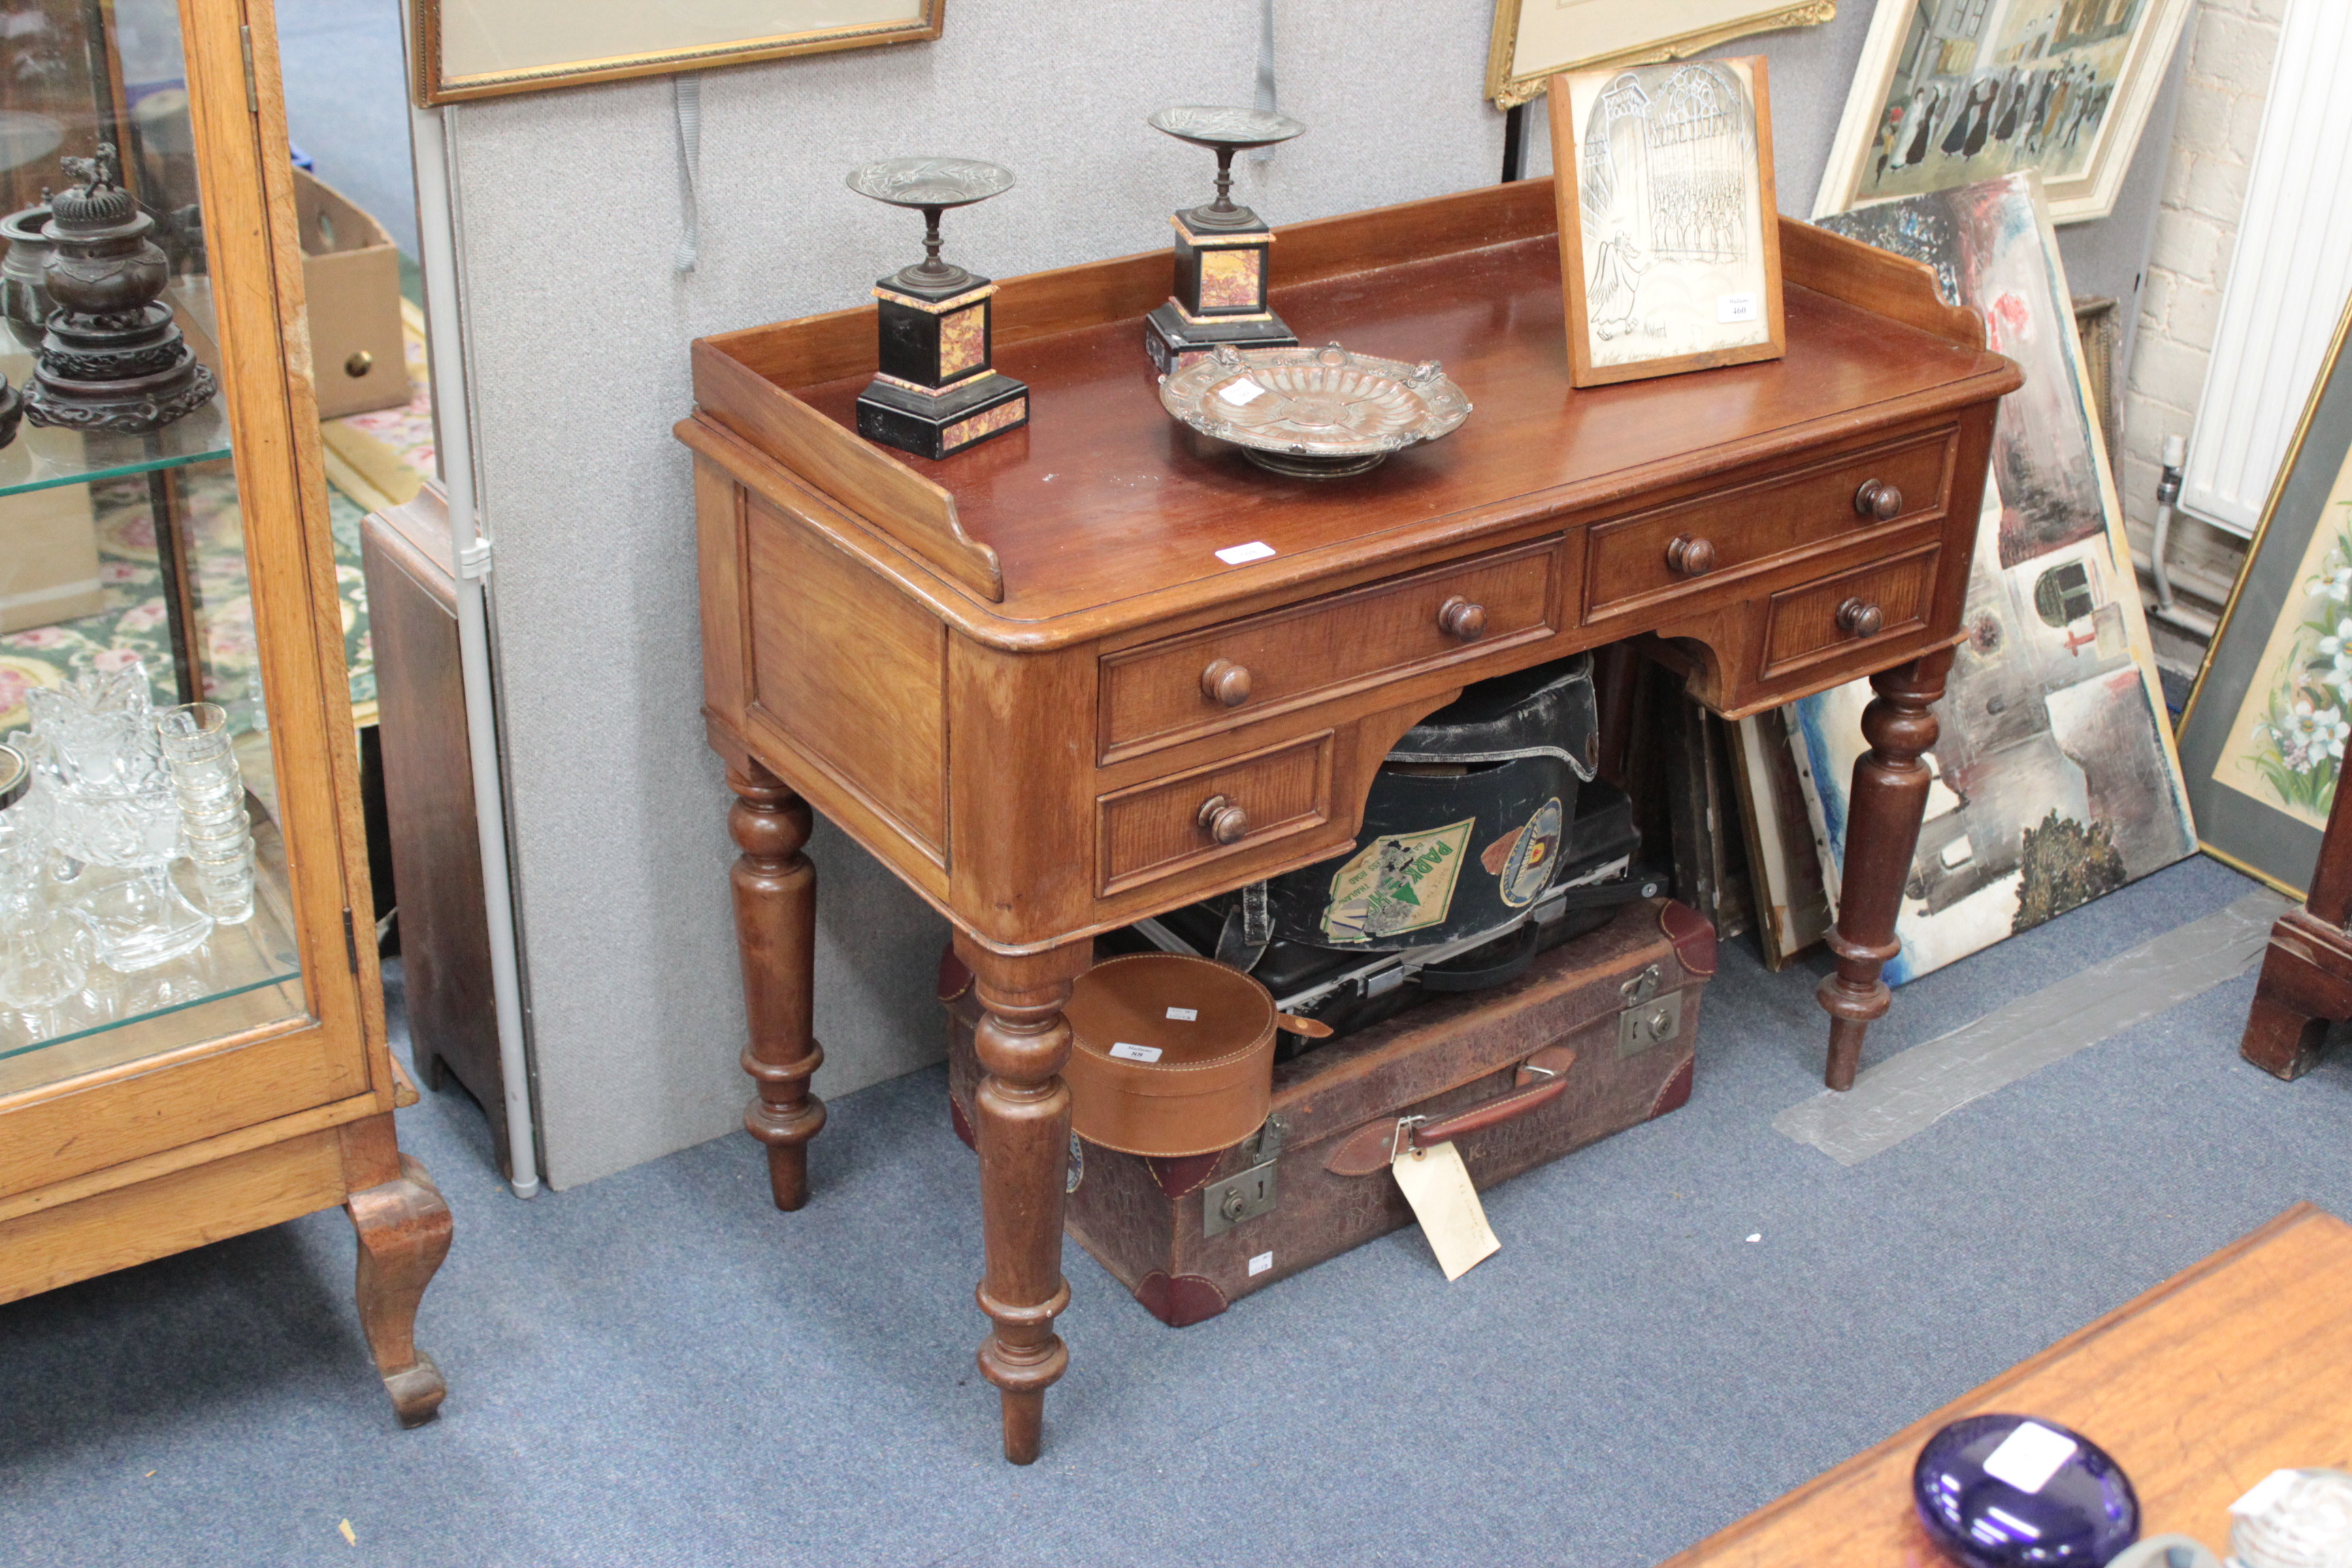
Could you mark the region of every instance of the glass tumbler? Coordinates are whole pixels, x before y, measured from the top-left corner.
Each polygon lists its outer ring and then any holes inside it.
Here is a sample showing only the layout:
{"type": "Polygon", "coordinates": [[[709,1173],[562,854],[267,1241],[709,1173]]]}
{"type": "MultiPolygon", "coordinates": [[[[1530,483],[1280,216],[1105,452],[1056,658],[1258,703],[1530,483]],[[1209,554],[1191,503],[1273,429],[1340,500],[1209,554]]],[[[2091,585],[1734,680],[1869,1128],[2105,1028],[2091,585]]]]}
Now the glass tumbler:
{"type": "Polygon", "coordinates": [[[11,746],[0,745],[0,1007],[37,1009],[49,1007],[82,990],[89,977],[81,953],[81,926],[52,907],[44,896],[42,875],[48,847],[47,801],[30,791],[31,767],[23,754],[11,746]]]}
{"type": "Polygon", "coordinates": [[[203,902],[218,924],[238,924],[249,919],[254,908],[254,848],[239,763],[231,741],[227,712],[218,704],[204,701],[167,709],[156,716],[156,729],[180,810],[183,849],[194,865],[203,902]]]}

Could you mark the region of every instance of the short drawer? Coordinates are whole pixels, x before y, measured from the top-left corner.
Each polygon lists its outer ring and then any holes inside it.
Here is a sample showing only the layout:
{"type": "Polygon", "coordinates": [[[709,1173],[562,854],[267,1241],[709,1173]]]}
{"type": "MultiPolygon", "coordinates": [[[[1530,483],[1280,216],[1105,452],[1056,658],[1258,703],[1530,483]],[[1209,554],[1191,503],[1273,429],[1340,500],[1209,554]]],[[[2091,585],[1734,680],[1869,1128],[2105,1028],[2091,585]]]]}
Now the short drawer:
{"type": "Polygon", "coordinates": [[[1930,544],[1912,552],[1774,595],[1770,599],[1760,675],[1769,679],[1855,647],[1921,630],[1934,593],[1940,545],[1930,544]]]}
{"type": "Polygon", "coordinates": [[[1333,732],[1326,731],[1301,740],[1099,796],[1097,860],[1101,894],[1112,895],[1208,861],[1241,856],[1322,824],[1328,819],[1333,770],[1333,732]]]}
{"type": "Polygon", "coordinates": [[[1948,427],[1785,474],[1776,475],[1643,514],[1593,526],[1589,531],[1585,599],[1590,615],[1606,614],[1743,567],[1770,562],[1806,546],[1905,526],[1942,514],[1958,429],[1948,427]]]}
{"type": "Polygon", "coordinates": [[[1104,762],[1280,712],[1370,681],[1479,657],[1493,649],[1549,636],[1559,623],[1559,538],[1474,558],[1111,655],[1101,660],[1099,752],[1104,762]]]}

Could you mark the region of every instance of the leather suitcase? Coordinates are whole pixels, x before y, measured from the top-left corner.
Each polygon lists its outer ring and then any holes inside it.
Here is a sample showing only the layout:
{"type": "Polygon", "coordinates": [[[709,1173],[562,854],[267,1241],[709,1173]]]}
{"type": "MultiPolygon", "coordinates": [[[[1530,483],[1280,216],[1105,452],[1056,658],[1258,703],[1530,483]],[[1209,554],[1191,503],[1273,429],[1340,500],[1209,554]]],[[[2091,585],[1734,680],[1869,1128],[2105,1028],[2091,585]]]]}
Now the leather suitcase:
{"type": "MultiPolygon", "coordinates": [[[[1358,1034],[1323,1043],[1276,1068],[1267,1123],[1237,1146],[1181,1160],[1128,1155],[1075,1140],[1065,1228],[1160,1320],[1178,1328],[1217,1315],[1235,1300],[1414,1221],[1387,1164],[1402,1118],[1424,1117],[1423,1132],[1452,1136],[1480,1189],[1684,1105],[1690,1094],[1701,989],[1716,966],[1714,929],[1688,907],[1659,899],[1629,903],[1610,924],[1542,956],[1520,977],[1488,991],[1437,998],[1358,1034]]],[[[942,962],[940,994],[950,1013],[950,1092],[956,1132],[971,1144],[971,1100],[980,1075],[971,1040],[978,1010],[968,973],[950,953],[942,962]]]]}

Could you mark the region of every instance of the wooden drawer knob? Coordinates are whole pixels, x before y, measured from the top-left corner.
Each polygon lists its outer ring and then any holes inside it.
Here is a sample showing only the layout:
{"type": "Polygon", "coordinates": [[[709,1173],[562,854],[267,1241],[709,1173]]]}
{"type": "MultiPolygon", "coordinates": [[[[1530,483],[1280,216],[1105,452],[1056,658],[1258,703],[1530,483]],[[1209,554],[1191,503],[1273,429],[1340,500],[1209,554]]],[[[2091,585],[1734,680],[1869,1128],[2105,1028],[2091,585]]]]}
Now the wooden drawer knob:
{"type": "Polygon", "coordinates": [[[1677,536],[1666,546],[1665,558],[1670,569],[1680,575],[1695,577],[1711,572],[1717,564],[1716,548],[1708,539],[1685,534],[1677,536]]]}
{"type": "Polygon", "coordinates": [[[1854,509],[1859,515],[1880,521],[1892,521],[1903,511],[1904,499],[1898,488],[1885,481],[1874,479],[1864,482],[1858,489],[1854,498],[1854,509]]]}
{"type": "Polygon", "coordinates": [[[1866,638],[1877,635],[1882,628],[1884,618],[1880,606],[1856,597],[1850,597],[1840,605],[1835,614],[1836,625],[1849,636],[1859,638],[1866,638]]]}
{"type": "Polygon", "coordinates": [[[1227,708],[1236,708],[1245,703],[1252,694],[1252,675],[1246,668],[1231,660],[1218,658],[1211,661],[1202,671],[1200,685],[1205,697],[1227,708]]]}
{"type": "Polygon", "coordinates": [[[1249,824],[1245,810],[1222,795],[1210,796],[1200,807],[1198,820],[1201,828],[1216,842],[1222,845],[1232,845],[1241,840],[1248,833],[1249,824]]]}
{"type": "Polygon", "coordinates": [[[1447,599],[1440,607],[1437,617],[1439,626],[1447,635],[1464,642],[1476,640],[1486,628],[1486,613],[1483,606],[1458,595],[1447,599]]]}

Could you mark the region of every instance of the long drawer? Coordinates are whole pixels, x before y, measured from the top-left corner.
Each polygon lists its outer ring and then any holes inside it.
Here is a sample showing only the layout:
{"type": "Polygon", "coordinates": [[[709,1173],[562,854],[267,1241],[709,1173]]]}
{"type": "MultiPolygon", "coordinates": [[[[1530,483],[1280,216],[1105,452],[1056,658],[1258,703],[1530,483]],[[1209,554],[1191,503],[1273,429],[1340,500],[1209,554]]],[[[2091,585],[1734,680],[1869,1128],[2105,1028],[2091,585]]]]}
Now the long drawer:
{"type": "Polygon", "coordinates": [[[1105,656],[1100,669],[1100,758],[1108,762],[1281,712],[1380,679],[1481,657],[1489,651],[1551,635],[1560,624],[1560,536],[1367,585],[1346,593],[1105,656]]]}
{"type": "Polygon", "coordinates": [[[1585,595],[1589,616],[1622,612],[1707,579],[1774,562],[1811,545],[1902,529],[1943,514],[1958,428],[1948,426],[1649,511],[1593,526],[1589,532],[1585,595]]]}

